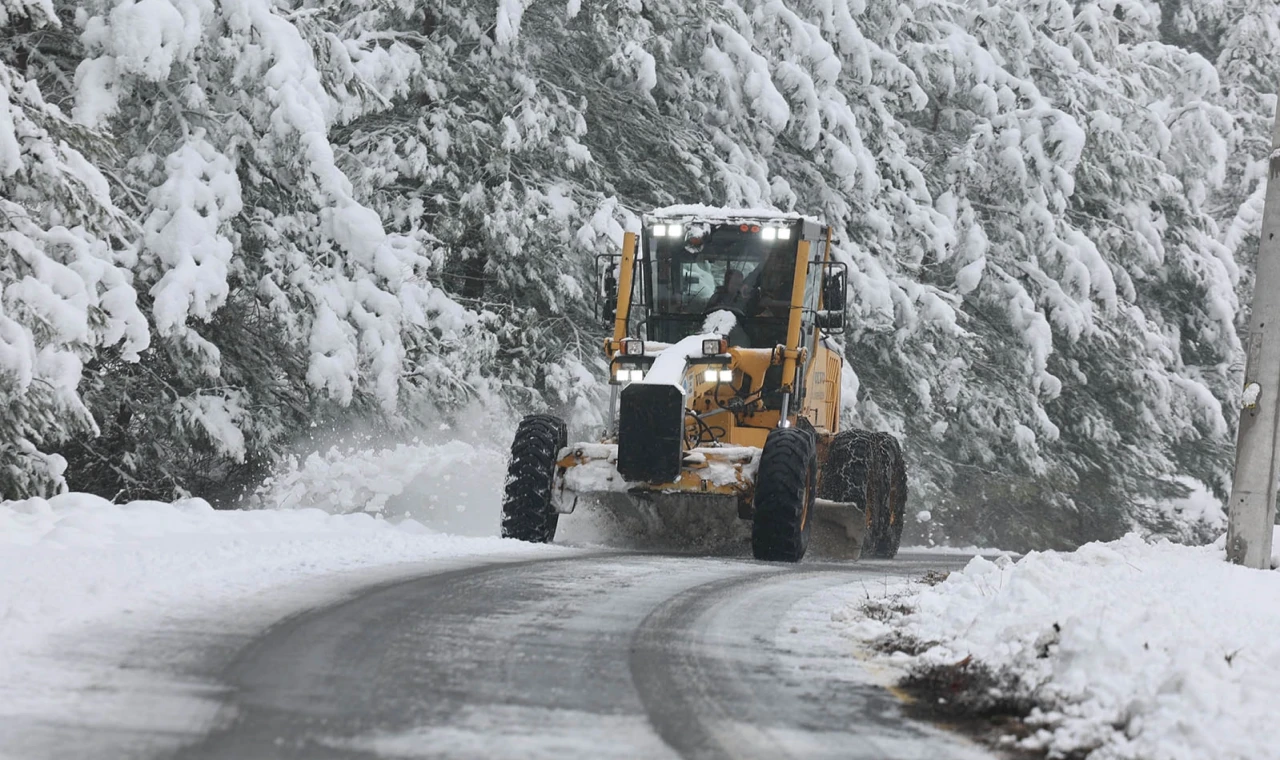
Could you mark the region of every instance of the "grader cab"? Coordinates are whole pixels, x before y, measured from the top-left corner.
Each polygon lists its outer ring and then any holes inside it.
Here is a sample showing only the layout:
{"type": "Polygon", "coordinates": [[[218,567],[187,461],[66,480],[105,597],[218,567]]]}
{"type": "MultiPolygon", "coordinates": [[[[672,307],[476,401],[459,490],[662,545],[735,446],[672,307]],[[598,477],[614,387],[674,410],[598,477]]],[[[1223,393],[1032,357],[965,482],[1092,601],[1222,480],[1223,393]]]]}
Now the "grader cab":
{"type": "Polygon", "coordinates": [[[840,526],[854,557],[864,548],[874,557],[894,557],[901,535],[907,488],[901,448],[890,434],[840,429],[842,354],[830,336],[843,333],[848,283],[846,266],[833,260],[831,228],[795,214],[674,207],[646,215],[642,234],[626,233],[620,254],[601,257],[601,297],[612,334],[604,341],[612,387],[608,430],[601,441],[569,444],[563,420],[535,414],[520,422],[512,447],[503,506],[502,535],[532,542],[551,542],[561,514],[571,514],[583,499],[609,505],[622,501],[660,506],[668,500],[736,506],[738,518],[750,521],[751,547],[756,559],[797,562],[805,555],[816,520],[840,526]]]}

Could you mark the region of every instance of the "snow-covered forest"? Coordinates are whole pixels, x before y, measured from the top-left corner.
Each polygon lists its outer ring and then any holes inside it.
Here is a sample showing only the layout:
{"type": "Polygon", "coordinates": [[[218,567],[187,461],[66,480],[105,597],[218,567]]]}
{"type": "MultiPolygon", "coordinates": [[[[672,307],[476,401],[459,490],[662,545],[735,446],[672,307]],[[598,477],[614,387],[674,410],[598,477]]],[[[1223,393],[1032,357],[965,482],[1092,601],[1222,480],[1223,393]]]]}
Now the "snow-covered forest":
{"type": "Polygon", "coordinates": [[[933,520],[907,528],[934,541],[1046,547],[1117,536],[1134,526],[1183,539],[1206,537],[1221,515],[1171,512],[1158,506],[1190,477],[1222,490],[1229,469],[1243,360],[1238,333],[1250,290],[1280,63],[1280,6],[1272,0],[497,0],[0,0],[0,497],[18,498],[70,489],[122,500],[196,494],[230,507],[281,459],[320,433],[362,427],[402,435],[485,408],[493,417],[547,409],[564,414],[582,437],[600,428],[607,394],[591,278],[594,255],[613,251],[647,208],[677,202],[777,207],[822,217],[837,229],[852,276],[845,421],[901,435],[913,474],[913,503],[933,520]]]}

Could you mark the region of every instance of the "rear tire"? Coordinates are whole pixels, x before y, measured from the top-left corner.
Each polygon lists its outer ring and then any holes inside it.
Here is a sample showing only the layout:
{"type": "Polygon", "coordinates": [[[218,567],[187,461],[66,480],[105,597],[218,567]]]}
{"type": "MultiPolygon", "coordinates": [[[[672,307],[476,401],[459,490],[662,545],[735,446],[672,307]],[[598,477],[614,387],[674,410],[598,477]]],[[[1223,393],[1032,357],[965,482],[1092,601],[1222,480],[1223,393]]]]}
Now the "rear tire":
{"type": "Polygon", "coordinates": [[[813,518],[813,503],[816,493],[817,458],[815,437],[813,432],[796,427],[771,430],[766,440],[756,478],[752,532],[752,549],[756,559],[768,561],[797,562],[803,558],[808,546],[813,518]]]}
{"type": "Polygon", "coordinates": [[[907,487],[904,458],[898,440],[888,433],[875,433],[863,430],[847,430],[833,437],[823,469],[820,497],[837,501],[854,503],[865,511],[866,527],[862,548],[863,554],[880,559],[892,559],[898,553],[904,521],[907,487]]]}
{"type": "Polygon", "coordinates": [[[907,483],[904,459],[900,445],[895,437],[887,433],[875,433],[872,442],[872,457],[867,484],[866,503],[874,507],[869,512],[868,529],[863,551],[869,551],[872,557],[883,559],[893,559],[899,551],[904,519],[907,494],[907,483]]]}
{"type": "Polygon", "coordinates": [[[501,536],[536,543],[548,543],[553,540],[558,523],[558,514],[550,502],[559,451],[567,445],[567,430],[564,422],[558,418],[546,415],[531,415],[524,418],[518,426],[514,439],[505,484],[501,536]]]}

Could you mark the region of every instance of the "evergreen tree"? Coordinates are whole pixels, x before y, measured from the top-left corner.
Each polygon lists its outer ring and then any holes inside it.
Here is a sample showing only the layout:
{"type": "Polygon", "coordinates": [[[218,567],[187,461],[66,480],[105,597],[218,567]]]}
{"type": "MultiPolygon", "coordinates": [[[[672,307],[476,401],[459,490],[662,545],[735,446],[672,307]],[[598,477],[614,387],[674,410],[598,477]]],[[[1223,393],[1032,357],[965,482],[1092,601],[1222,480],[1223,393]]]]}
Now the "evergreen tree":
{"type": "Polygon", "coordinates": [[[61,491],[66,460],[48,452],[72,435],[96,433],[95,421],[79,395],[82,372],[98,370],[105,356],[121,362],[135,362],[150,340],[146,322],[137,307],[131,269],[138,256],[131,243],[134,224],[111,200],[112,185],[94,164],[111,164],[113,149],[108,135],[73,123],[59,107],[45,101],[35,80],[27,77],[39,52],[31,41],[46,30],[58,30],[59,22],[44,3],[7,2],[0,4],[0,30],[5,30],[0,66],[0,394],[5,410],[0,416],[0,499],[61,491]]]}
{"type": "MultiPolygon", "coordinates": [[[[413,53],[402,57],[410,74],[402,91],[387,94],[389,106],[343,125],[338,134],[347,147],[345,165],[361,194],[403,234],[422,240],[439,268],[441,283],[456,301],[481,314],[478,330],[487,350],[469,370],[467,397],[492,390],[515,405],[531,409],[553,404],[584,426],[600,426],[602,365],[593,321],[592,254],[614,251],[621,242],[621,228],[610,213],[617,205],[592,187],[594,156],[579,140],[586,128],[580,111],[566,92],[539,79],[519,28],[529,20],[508,14],[496,20],[488,3],[432,3],[360,13],[348,28],[413,53]]],[[[433,404],[442,403],[439,380],[452,372],[425,375],[414,386],[433,404]]]]}
{"type": "Polygon", "coordinates": [[[387,231],[377,212],[365,204],[342,169],[329,131],[335,124],[388,108],[388,96],[405,91],[409,51],[347,29],[331,7],[301,8],[295,13],[268,1],[135,3],[102,1],[84,4],[78,14],[86,56],[76,69],[76,117],[88,126],[109,128],[134,150],[126,166],[129,185],[145,199],[137,269],[139,295],[156,328],[156,345],[136,368],[116,367],[88,391],[95,408],[120,411],[107,435],[81,445],[85,461],[110,459],[109,470],[86,469],[87,478],[119,479],[113,486],[132,495],[196,490],[214,497],[246,483],[296,436],[353,414],[393,417],[399,407],[402,381],[413,373],[410,352],[422,355],[469,328],[476,318],[439,293],[427,274],[432,264],[423,238],[387,231]]]}

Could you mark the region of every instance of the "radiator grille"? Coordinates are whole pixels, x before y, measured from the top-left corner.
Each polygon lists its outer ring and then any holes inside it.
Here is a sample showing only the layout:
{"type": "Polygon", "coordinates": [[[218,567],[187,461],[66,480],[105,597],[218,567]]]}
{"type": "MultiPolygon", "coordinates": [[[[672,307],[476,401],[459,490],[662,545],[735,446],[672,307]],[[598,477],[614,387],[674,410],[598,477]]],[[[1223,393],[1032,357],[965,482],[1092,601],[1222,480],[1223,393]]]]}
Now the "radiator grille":
{"type": "Polygon", "coordinates": [[[680,474],[683,451],[684,397],[678,386],[634,384],[624,388],[621,394],[619,413],[617,468],[625,480],[633,482],[665,483],[676,480],[680,474]]]}

